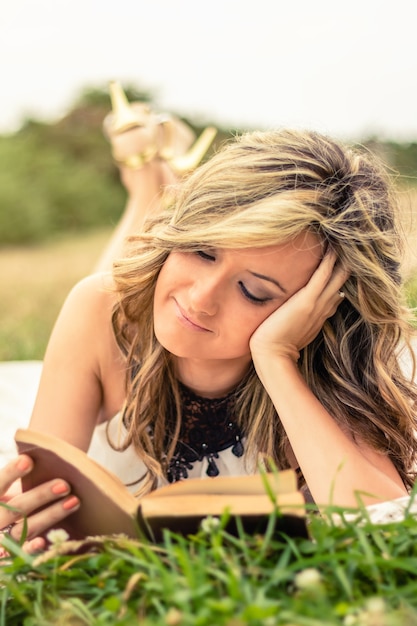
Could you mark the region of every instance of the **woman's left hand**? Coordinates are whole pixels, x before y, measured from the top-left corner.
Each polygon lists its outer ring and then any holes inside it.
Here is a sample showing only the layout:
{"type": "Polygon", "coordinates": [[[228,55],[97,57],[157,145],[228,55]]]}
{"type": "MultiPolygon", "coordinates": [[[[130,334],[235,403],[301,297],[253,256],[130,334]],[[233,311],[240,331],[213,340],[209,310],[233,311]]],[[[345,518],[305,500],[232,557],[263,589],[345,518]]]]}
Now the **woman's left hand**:
{"type": "Polygon", "coordinates": [[[53,479],[35,487],[23,493],[21,489],[20,480],[33,469],[33,460],[26,455],[20,455],[0,469],[0,559],[9,555],[2,545],[5,535],[16,541],[20,541],[26,528],[26,539],[22,547],[25,552],[32,553],[46,548],[46,541],[42,534],[47,530],[53,527],[77,509],[80,505],[79,499],[70,494],[70,487],[66,482],[59,479],[53,479]]]}
{"type": "Polygon", "coordinates": [[[260,325],[251,337],[250,346],[253,358],[265,356],[281,356],[290,358],[294,361],[298,360],[300,350],[307,346],[317,336],[326,320],[335,313],[344,296],[341,289],[350,274],[336,263],[336,254],[329,249],[320,264],[307,284],[292,296],[260,325]]]}

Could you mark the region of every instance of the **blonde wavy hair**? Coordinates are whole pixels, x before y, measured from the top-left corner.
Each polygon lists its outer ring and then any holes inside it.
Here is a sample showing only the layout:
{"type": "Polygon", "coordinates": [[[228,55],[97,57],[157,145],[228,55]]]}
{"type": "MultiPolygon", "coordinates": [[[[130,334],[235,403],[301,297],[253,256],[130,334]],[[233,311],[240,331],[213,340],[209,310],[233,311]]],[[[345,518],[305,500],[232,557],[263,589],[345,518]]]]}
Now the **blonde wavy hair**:
{"type": "MultiPolygon", "coordinates": [[[[182,183],[172,207],[147,222],[143,232],[130,238],[128,254],[114,264],[114,279],[120,300],[113,313],[113,327],[119,345],[126,355],[128,366],[124,413],[127,435],[123,448],[133,443],[148,470],[142,481],[141,494],[155,487],[159,477],[166,475],[167,466],[174,453],[181,427],[181,408],[173,358],[157,341],[153,328],[153,296],[159,272],[171,251],[197,251],[203,247],[232,248],[262,247],[287,242],[306,230],[316,233],[322,241],[336,252],[340,263],[349,268],[350,276],[343,288],[346,296],[333,317],[327,321],[317,337],[301,354],[300,369],[309,387],[338,423],[355,437],[390,457],[406,485],[413,485],[416,456],[416,388],[404,374],[399,361],[400,347],[408,347],[414,368],[414,354],[411,348],[411,314],[404,304],[400,272],[402,239],[397,206],[389,177],[378,160],[363,150],[353,150],[317,133],[284,130],[247,133],[228,144],[182,183]],[[167,438],[169,406],[174,403],[177,422],[167,438]]],[[[273,459],[279,468],[288,468],[289,441],[271,401],[252,367],[236,392],[236,418],[245,434],[248,456],[260,454],[273,459]]]]}

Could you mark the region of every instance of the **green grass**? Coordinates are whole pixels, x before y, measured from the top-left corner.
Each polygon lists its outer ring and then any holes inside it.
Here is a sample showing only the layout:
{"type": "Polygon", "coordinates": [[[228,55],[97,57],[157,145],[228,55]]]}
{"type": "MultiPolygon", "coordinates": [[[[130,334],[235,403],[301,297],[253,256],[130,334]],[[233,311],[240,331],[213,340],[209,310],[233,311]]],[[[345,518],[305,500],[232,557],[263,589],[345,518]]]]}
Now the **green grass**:
{"type": "Polygon", "coordinates": [[[187,626],[334,626],[412,626],[417,624],[417,519],[407,515],[403,521],[377,526],[370,523],[362,512],[362,523],[345,520],[338,526],[312,513],[309,517],[310,539],[288,537],[267,531],[264,535],[230,535],[220,527],[185,538],[166,533],[163,543],[155,545],[121,537],[106,537],[74,554],[59,555],[59,548],[46,559],[23,555],[16,547],[16,555],[10,564],[0,568],[0,626],[104,625],[187,626]]]}

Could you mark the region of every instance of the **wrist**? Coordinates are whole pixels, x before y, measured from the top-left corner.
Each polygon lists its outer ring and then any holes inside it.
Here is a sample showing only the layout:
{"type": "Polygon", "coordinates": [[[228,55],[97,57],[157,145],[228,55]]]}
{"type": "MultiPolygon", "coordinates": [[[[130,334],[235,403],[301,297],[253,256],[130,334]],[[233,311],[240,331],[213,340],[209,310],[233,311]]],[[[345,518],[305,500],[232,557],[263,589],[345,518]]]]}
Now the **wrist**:
{"type": "Polygon", "coordinates": [[[262,352],[252,353],[252,359],[257,373],[262,383],[266,386],[270,383],[275,385],[276,381],[283,381],[287,375],[293,376],[295,372],[299,376],[298,360],[300,356],[298,350],[290,351],[272,353],[266,351],[262,352]]]}
{"type": "Polygon", "coordinates": [[[250,348],[253,361],[268,360],[272,361],[278,359],[291,360],[294,364],[298,363],[300,356],[300,350],[293,344],[275,344],[272,342],[260,342],[255,339],[250,341],[250,348]]]}

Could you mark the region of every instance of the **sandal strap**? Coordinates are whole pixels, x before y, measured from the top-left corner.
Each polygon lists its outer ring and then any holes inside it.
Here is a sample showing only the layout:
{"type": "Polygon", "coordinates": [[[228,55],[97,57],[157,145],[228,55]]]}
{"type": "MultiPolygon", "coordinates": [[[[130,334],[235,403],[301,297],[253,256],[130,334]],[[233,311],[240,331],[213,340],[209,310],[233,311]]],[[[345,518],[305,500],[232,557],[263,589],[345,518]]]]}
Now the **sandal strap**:
{"type": "Polygon", "coordinates": [[[158,152],[158,148],[153,146],[142,152],[130,155],[127,157],[122,159],[118,158],[113,155],[113,159],[116,164],[126,167],[133,170],[137,170],[140,169],[150,162],[157,156],[158,152]]]}

